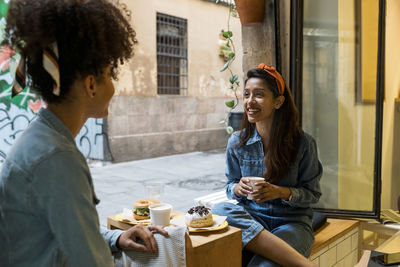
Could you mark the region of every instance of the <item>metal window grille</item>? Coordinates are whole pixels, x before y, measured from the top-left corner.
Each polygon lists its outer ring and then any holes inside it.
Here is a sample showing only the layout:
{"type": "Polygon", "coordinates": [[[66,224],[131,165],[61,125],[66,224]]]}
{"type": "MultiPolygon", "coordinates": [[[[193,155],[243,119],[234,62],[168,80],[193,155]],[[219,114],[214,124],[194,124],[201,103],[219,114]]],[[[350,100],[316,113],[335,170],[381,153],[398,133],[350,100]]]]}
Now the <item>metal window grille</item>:
{"type": "Polygon", "coordinates": [[[187,95],[188,82],[187,71],[188,73],[187,50],[187,20],[180,18],[160,13],[157,13],[157,72],[158,94],[179,95],[187,95]]]}

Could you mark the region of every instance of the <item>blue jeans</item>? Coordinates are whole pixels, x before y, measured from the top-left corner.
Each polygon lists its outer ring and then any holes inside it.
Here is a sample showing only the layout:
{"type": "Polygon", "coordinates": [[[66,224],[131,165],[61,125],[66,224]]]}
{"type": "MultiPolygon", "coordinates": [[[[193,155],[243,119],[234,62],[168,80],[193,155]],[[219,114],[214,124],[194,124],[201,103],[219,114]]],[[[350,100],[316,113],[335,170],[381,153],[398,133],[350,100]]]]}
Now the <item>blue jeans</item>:
{"type": "MultiPolygon", "coordinates": [[[[290,222],[287,218],[283,219],[278,217],[271,217],[253,210],[246,210],[240,203],[236,205],[228,202],[223,202],[215,205],[212,210],[212,213],[223,216],[227,216],[227,220],[229,224],[242,230],[242,249],[256,236],[264,229],[274,234],[289,244],[301,254],[307,257],[310,255],[314,239],[313,232],[310,226],[304,223],[298,222],[290,222]]],[[[279,265],[259,255],[254,254],[247,266],[264,266],[262,267],[279,266],[279,265]]]]}

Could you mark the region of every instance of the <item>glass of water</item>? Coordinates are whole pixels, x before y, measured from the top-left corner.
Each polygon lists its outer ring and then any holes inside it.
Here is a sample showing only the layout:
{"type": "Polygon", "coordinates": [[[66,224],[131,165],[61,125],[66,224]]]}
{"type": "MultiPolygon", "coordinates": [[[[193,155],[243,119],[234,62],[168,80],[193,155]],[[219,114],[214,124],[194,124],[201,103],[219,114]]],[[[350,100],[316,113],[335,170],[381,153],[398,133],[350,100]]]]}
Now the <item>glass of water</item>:
{"type": "Polygon", "coordinates": [[[162,182],[153,181],[149,181],[144,183],[146,199],[152,200],[156,200],[162,202],[164,190],[164,185],[166,185],[162,182]]]}

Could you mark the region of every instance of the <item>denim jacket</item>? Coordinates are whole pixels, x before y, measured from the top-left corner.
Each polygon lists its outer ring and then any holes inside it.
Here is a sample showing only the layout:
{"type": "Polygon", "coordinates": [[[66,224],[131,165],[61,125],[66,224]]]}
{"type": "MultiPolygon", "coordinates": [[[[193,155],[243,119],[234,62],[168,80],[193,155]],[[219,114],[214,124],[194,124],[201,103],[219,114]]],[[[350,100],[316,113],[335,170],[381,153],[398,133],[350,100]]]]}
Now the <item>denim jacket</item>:
{"type": "Polygon", "coordinates": [[[19,138],[10,151],[5,162],[2,167],[0,178],[0,262],[2,266],[113,266],[111,250],[116,250],[115,243],[122,231],[100,230],[98,216],[95,206],[99,201],[94,192],[91,175],[85,159],[76,146],[73,136],[62,122],[48,109],[42,109],[36,118],[19,138]]]}
{"type": "Polygon", "coordinates": [[[311,204],[317,203],[321,195],[321,191],[319,182],[323,171],[322,166],[318,158],[317,148],[315,140],[309,135],[305,133],[301,136],[298,152],[295,161],[290,167],[287,174],[277,185],[287,187],[291,190],[292,197],[290,201],[279,199],[272,200],[260,203],[249,200],[245,197],[237,197],[234,193],[234,187],[240,181],[241,177],[252,176],[256,176],[261,177],[263,173],[266,169],[264,161],[264,154],[262,140],[256,129],[253,135],[243,147],[239,148],[239,131],[232,134],[228,142],[226,153],[226,178],[227,176],[226,190],[228,198],[235,199],[246,208],[266,214],[272,217],[285,217],[292,221],[299,221],[311,224],[312,215],[311,204]]]}

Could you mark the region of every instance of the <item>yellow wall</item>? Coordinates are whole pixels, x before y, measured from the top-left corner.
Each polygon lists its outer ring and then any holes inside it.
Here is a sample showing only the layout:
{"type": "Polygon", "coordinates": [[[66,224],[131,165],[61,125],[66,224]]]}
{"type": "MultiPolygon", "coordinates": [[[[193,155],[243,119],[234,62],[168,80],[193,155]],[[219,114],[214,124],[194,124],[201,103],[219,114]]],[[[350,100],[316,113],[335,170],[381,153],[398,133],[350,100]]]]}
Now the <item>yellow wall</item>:
{"type": "Polygon", "coordinates": [[[397,112],[395,106],[395,98],[400,97],[400,70],[399,66],[400,58],[400,37],[399,33],[400,17],[400,1],[396,0],[387,0],[386,40],[386,59],[385,93],[382,148],[382,208],[390,208],[397,209],[397,196],[400,195],[400,180],[399,157],[400,149],[399,145],[400,133],[399,127],[395,127],[395,121],[399,125],[399,117],[400,115],[399,104],[397,104],[397,112]],[[397,146],[394,148],[394,143],[397,146]]]}
{"type": "MultiPolygon", "coordinates": [[[[338,48],[339,58],[338,65],[339,133],[339,171],[338,175],[339,181],[339,208],[372,210],[372,189],[374,165],[375,105],[363,104],[355,104],[355,68],[348,66],[355,66],[355,33],[350,29],[354,29],[354,6],[353,1],[339,0],[339,44],[338,48]]],[[[397,198],[400,194],[400,141],[400,103],[395,106],[395,98],[400,97],[400,75],[398,65],[400,61],[400,37],[399,33],[400,17],[400,0],[387,0],[386,40],[385,93],[383,124],[382,153],[382,186],[381,209],[389,208],[397,209],[397,198]]]]}
{"type": "Polygon", "coordinates": [[[355,95],[356,91],[355,86],[356,69],[355,54],[356,49],[355,20],[355,10],[354,1],[338,0],[338,19],[338,32],[339,36],[338,43],[338,128],[338,190],[339,194],[338,199],[338,208],[361,210],[372,210],[373,188],[374,152],[375,105],[355,104],[355,95]]]}
{"type": "MultiPolygon", "coordinates": [[[[224,60],[218,54],[218,37],[222,29],[227,30],[228,7],[205,1],[195,0],[130,0],[125,2],[132,13],[132,24],[137,34],[138,43],[135,51],[135,55],[128,66],[122,66],[116,91],[116,95],[153,96],[157,96],[157,67],[156,44],[156,12],[162,13],[187,19],[188,24],[188,96],[197,97],[222,97],[228,94],[228,72],[220,73],[219,69],[223,66],[224,60]]],[[[239,19],[231,18],[230,24],[238,56],[235,61],[233,71],[239,75],[242,81],[242,68],[241,27],[239,19]]]]}
{"type": "Polygon", "coordinates": [[[375,0],[361,0],[361,29],[362,35],[361,39],[362,45],[362,88],[363,86],[361,98],[363,102],[369,102],[374,103],[376,96],[376,68],[372,67],[377,65],[378,33],[379,1],[375,0]]]}

